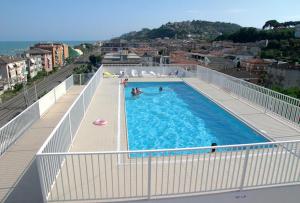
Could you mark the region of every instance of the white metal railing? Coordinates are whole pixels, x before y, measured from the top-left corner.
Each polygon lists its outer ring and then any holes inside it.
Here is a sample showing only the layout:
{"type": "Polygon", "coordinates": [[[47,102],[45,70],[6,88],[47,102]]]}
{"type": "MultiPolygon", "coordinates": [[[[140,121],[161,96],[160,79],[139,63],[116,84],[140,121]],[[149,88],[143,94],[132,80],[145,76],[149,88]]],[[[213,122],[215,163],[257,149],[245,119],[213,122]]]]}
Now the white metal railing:
{"type": "MultiPolygon", "coordinates": [[[[56,127],[52,132],[41,148],[37,154],[37,158],[39,169],[42,167],[41,157],[46,153],[67,152],[69,150],[74,137],[79,127],[81,121],[88,106],[91,101],[95,91],[102,78],[102,67],[100,67],[90,80],[78,97],[70,107],[66,113],[56,127]]],[[[63,163],[65,159],[60,157],[53,156],[48,160],[52,163],[48,174],[45,174],[45,169],[39,170],[39,174],[41,179],[43,196],[45,197],[60,170],[60,167],[63,163]],[[44,180],[45,177],[48,180],[44,180]]]]}
{"type": "Polygon", "coordinates": [[[71,76],[54,88],[49,92],[31,105],[18,115],[2,127],[0,129],[0,155],[2,155],[26,130],[45,113],[46,110],[56,102],[61,96],[65,94],[68,89],[73,85],[73,76],[71,76]]]}
{"type": "Polygon", "coordinates": [[[104,67],[142,67],[140,66],[145,67],[158,67],[156,66],[161,67],[180,67],[186,69],[194,69],[196,70],[198,65],[194,64],[166,64],[154,63],[153,65],[135,64],[103,64],[104,67]]]}
{"type": "Polygon", "coordinates": [[[300,183],[299,151],[300,141],[292,141],[288,142],[282,142],[221,146],[215,147],[213,153],[211,147],[204,147],[185,149],[106,152],[59,153],[45,153],[38,155],[39,168],[46,201],[103,200],[110,200],[136,198],[148,199],[155,197],[194,193],[199,193],[247,189],[256,187],[300,183]]]}
{"type": "Polygon", "coordinates": [[[95,73],[83,73],[81,74],[73,74],[74,80],[74,85],[86,85],[90,79],[91,79],[94,74],[95,73]]]}
{"type": "Polygon", "coordinates": [[[190,77],[196,77],[196,70],[195,66],[179,65],[171,65],[153,66],[129,65],[125,66],[113,65],[105,65],[104,67],[104,71],[107,71],[116,75],[121,75],[122,71],[124,73],[125,77],[177,77],[181,78],[190,77]],[[194,72],[190,71],[194,69],[194,72]]]}
{"type": "Polygon", "coordinates": [[[230,76],[208,68],[198,66],[197,71],[198,78],[209,83],[211,83],[226,91],[234,94],[241,98],[245,99],[250,102],[255,104],[264,109],[264,111],[269,113],[273,113],[282,117],[294,124],[294,125],[299,126],[300,122],[300,100],[271,90],[245,81],[240,79],[235,78],[230,76]]]}

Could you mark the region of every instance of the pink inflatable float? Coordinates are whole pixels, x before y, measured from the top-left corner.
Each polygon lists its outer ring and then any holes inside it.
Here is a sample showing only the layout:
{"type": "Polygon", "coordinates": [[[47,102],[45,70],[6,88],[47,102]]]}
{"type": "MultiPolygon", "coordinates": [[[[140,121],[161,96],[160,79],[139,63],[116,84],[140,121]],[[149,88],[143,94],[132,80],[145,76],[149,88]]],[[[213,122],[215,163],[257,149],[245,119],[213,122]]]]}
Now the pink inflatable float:
{"type": "Polygon", "coordinates": [[[92,123],[95,125],[102,126],[107,124],[108,122],[105,120],[101,119],[97,119],[92,123]]]}

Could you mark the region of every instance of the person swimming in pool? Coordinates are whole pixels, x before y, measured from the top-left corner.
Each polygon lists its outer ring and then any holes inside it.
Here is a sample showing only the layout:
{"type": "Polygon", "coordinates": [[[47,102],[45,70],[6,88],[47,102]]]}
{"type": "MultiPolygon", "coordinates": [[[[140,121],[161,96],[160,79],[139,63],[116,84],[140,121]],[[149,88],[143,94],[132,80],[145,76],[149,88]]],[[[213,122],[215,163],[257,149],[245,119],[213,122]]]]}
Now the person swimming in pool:
{"type": "Polygon", "coordinates": [[[163,91],[163,87],[160,86],[159,88],[159,92],[162,92],[163,91]]]}
{"type": "Polygon", "coordinates": [[[137,93],[135,88],[132,88],[131,94],[132,96],[136,96],[137,94],[137,93]]]}
{"type": "Polygon", "coordinates": [[[135,88],[136,95],[142,94],[143,93],[139,88],[135,88]]]}

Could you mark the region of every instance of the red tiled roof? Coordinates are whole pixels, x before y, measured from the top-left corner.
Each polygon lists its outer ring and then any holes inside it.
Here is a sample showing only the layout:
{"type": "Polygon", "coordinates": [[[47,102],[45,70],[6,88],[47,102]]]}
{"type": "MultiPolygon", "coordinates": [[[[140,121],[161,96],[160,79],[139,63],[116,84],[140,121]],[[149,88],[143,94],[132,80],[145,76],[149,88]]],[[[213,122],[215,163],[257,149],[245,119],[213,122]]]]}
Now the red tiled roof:
{"type": "Polygon", "coordinates": [[[244,62],[252,64],[270,64],[271,62],[263,60],[264,59],[259,59],[255,58],[257,59],[248,59],[244,61],[244,62]]]}

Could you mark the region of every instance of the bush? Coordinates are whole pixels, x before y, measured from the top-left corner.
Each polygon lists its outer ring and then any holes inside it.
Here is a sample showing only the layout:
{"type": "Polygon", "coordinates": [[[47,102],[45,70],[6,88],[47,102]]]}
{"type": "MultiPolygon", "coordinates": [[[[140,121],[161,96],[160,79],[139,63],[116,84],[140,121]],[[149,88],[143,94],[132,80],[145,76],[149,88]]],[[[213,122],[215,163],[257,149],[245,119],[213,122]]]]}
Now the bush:
{"type": "Polygon", "coordinates": [[[23,87],[23,84],[21,83],[17,83],[19,84],[15,84],[13,91],[16,92],[20,91],[23,87]]]}
{"type": "Polygon", "coordinates": [[[81,65],[78,67],[74,68],[73,72],[76,74],[91,73],[93,69],[94,68],[90,65],[92,64],[83,64],[85,65],[81,65]]]}
{"type": "Polygon", "coordinates": [[[299,87],[283,88],[278,86],[274,86],[273,88],[272,86],[272,90],[279,92],[286,95],[300,99],[300,89],[299,87]]]}
{"type": "Polygon", "coordinates": [[[94,56],[96,55],[92,55],[89,57],[90,63],[94,66],[95,66],[100,63],[102,62],[102,57],[100,55],[94,56]]]}

